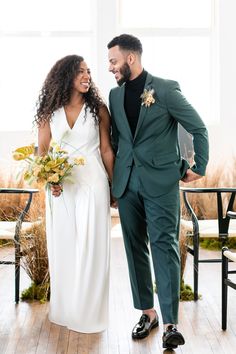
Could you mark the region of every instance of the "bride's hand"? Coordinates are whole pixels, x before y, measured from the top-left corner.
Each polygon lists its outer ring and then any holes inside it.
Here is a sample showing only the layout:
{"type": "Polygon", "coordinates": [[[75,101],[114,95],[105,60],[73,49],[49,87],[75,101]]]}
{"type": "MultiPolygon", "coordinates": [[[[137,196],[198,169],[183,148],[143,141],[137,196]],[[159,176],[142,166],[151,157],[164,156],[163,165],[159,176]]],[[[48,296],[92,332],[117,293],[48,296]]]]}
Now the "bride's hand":
{"type": "Polygon", "coordinates": [[[111,205],[110,206],[115,209],[118,209],[118,202],[116,200],[112,200],[114,201],[111,201],[111,205]]]}
{"type": "Polygon", "coordinates": [[[61,194],[63,190],[61,185],[57,184],[54,184],[50,186],[52,194],[54,197],[59,197],[61,194]]]}
{"type": "Polygon", "coordinates": [[[111,192],[111,189],[110,192],[110,207],[117,209],[118,207],[118,202],[117,201],[113,196],[111,192]]]}

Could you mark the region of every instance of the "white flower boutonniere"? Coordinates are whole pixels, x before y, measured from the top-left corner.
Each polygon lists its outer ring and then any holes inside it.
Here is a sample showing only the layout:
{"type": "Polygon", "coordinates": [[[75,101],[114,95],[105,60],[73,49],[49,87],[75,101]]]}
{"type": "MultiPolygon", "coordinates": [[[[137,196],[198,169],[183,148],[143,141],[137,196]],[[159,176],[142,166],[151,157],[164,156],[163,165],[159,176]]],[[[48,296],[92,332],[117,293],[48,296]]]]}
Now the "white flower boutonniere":
{"type": "Polygon", "coordinates": [[[155,100],[153,96],[155,91],[153,90],[155,89],[149,89],[151,90],[144,89],[144,91],[140,97],[141,97],[142,101],[141,105],[145,105],[145,107],[150,107],[151,104],[155,103],[155,100]]]}

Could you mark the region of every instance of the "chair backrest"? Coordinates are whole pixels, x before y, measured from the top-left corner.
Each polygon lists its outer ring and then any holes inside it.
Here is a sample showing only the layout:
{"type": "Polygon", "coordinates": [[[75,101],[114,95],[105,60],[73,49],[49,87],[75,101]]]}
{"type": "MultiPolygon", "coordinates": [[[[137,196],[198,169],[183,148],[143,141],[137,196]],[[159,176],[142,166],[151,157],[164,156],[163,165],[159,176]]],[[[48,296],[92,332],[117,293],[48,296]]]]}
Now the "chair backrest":
{"type": "MultiPolygon", "coordinates": [[[[217,214],[218,218],[214,222],[215,223],[214,228],[218,234],[218,236],[224,239],[229,236],[229,230],[232,234],[236,232],[236,223],[231,223],[231,230],[230,227],[230,216],[228,213],[229,210],[232,210],[236,194],[236,188],[194,188],[180,187],[183,194],[184,203],[193,223],[193,227],[195,234],[199,234],[199,222],[198,218],[193,209],[188,199],[187,194],[210,194],[216,196],[217,205],[217,214]],[[227,193],[229,195],[229,199],[227,203],[226,209],[226,213],[224,213],[223,203],[222,196],[223,193],[227,193]]],[[[208,223],[208,229],[209,227],[209,221],[208,223]]],[[[213,223],[213,218],[211,222],[213,223]]],[[[203,218],[206,219],[208,218],[203,218]]]]}
{"type": "Polygon", "coordinates": [[[28,223],[27,223],[23,223],[24,219],[26,215],[29,210],[32,200],[33,194],[37,193],[39,189],[34,189],[14,188],[0,188],[0,194],[16,194],[14,195],[24,194],[28,195],[28,200],[27,198],[26,203],[19,212],[19,214],[16,218],[16,222],[6,221],[1,221],[0,230],[0,238],[13,239],[18,240],[20,231],[22,229],[23,225],[24,224],[24,228],[28,228],[28,223]]]}

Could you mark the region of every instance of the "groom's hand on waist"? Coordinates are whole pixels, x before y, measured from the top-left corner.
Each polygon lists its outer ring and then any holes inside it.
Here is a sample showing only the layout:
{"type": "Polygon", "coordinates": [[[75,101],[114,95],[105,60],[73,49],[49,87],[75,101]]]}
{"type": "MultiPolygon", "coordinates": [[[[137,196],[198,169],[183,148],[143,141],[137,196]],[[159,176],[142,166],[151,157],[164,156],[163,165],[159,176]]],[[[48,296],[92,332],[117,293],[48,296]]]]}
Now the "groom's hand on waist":
{"type": "Polygon", "coordinates": [[[184,176],[181,180],[182,181],[185,183],[188,183],[202,178],[203,176],[200,175],[194,172],[189,168],[186,172],[184,176]]]}

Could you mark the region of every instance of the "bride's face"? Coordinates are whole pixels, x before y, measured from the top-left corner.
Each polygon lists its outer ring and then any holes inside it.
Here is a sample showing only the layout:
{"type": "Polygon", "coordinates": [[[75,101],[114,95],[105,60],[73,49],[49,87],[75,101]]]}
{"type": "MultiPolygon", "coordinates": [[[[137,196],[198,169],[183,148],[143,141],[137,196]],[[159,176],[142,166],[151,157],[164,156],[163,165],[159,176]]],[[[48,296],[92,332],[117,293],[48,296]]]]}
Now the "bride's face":
{"type": "Polygon", "coordinates": [[[79,72],[75,79],[74,80],[74,87],[77,91],[81,93],[87,93],[90,87],[91,79],[90,69],[87,66],[87,65],[83,60],[80,64],[79,72]]]}

